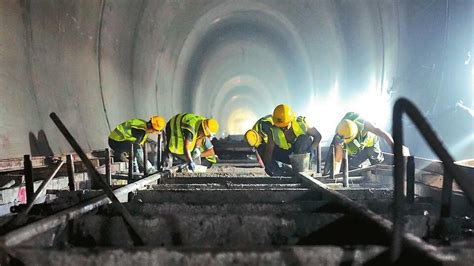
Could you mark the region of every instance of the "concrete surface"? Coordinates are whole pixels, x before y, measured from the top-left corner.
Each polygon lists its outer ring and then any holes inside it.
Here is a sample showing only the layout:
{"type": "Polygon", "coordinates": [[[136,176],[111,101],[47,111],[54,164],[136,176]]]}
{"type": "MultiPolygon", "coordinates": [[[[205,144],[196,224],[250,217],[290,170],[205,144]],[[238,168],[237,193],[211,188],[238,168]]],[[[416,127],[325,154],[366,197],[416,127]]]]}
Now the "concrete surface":
{"type": "Polygon", "coordinates": [[[317,247],[285,247],[278,249],[251,249],[221,250],[221,251],[201,249],[157,248],[130,249],[110,248],[105,248],[97,252],[90,253],[90,249],[80,248],[73,249],[67,254],[60,250],[19,248],[15,250],[17,256],[28,264],[55,265],[126,265],[228,265],[336,265],[347,263],[354,265],[360,265],[377,259],[387,248],[379,246],[349,247],[319,246],[317,247]]]}
{"type": "MultiPolygon", "coordinates": [[[[47,116],[52,110],[59,115],[86,151],[107,147],[106,137],[110,129],[124,120],[133,117],[146,118],[153,114],[160,114],[168,118],[180,111],[193,111],[218,118],[221,123],[221,134],[234,133],[242,130],[241,113],[255,118],[269,113],[275,105],[284,102],[290,103],[298,114],[312,115],[317,126],[332,134],[334,127],[309,110],[312,97],[325,97],[335,87],[347,98],[363,94],[367,88],[393,90],[393,98],[406,95],[421,105],[424,111],[432,111],[437,95],[432,87],[438,82],[427,77],[439,75],[438,69],[426,73],[426,65],[440,65],[443,53],[462,61],[466,50],[471,49],[467,30],[472,23],[472,0],[450,1],[450,37],[453,41],[444,46],[445,6],[441,1],[429,5],[424,1],[340,1],[208,0],[204,1],[130,0],[109,1],[29,0],[0,1],[0,158],[16,157],[28,153],[38,154],[65,153],[72,150],[47,116]]],[[[464,73],[457,61],[446,62],[452,75],[445,75],[449,93],[439,99],[439,107],[435,112],[462,98],[467,106],[472,95],[460,82],[471,76],[464,73]]],[[[441,137],[446,137],[448,144],[456,144],[472,127],[461,114],[448,113],[444,119],[450,121],[440,130],[441,137]],[[450,130],[455,125],[459,130],[450,130]]],[[[452,152],[474,156],[472,142],[452,152]]]]}

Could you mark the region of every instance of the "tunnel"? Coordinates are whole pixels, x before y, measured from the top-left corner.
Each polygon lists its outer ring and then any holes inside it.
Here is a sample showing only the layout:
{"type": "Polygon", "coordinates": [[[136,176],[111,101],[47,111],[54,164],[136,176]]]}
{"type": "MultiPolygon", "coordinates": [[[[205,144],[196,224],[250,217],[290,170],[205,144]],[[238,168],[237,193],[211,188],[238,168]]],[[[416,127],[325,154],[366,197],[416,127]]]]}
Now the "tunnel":
{"type": "Polygon", "coordinates": [[[474,0],[39,0],[1,0],[0,5],[0,265],[418,265],[474,265],[474,35],[474,0]]]}
{"type": "MultiPolygon", "coordinates": [[[[331,138],[338,121],[346,111],[356,111],[386,129],[391,131],[391,107],[397,98],[406,97],[419,106],[457,159],[474,158],[474,121],[469,111],[473,106],[473,68],[470,56],[473,52],[473,2],[468,0],[400,1],[245,1],[126,1],[13,0],[0,2],[0,106],[0,159],[20,157],[24,154],[41,155],[70,153],[71,149],[48,116],[55,111],[86,151],[107,148],[107,134],[118,124],[130,118],[147,118],[158,113],[167,119],[180,112],[193,112],[217,119],[220,123],[219,138],[243,134],[258,118],[271,113],[277,104],[286,103],[321,131],[324,141],[331,138]]],[[[422,141],[415,127],[406,119],[409,144],[412,150],[426,157],[435,157],[422,141]]]]}

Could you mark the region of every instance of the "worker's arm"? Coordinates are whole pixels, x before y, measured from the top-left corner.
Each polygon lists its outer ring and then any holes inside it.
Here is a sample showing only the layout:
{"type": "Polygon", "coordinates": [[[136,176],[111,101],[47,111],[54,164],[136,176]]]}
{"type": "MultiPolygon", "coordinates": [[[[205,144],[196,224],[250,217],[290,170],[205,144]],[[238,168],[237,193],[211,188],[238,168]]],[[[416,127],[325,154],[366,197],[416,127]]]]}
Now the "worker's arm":
{"type": "Polygon", "coordinates": [[[202,152],[200,156],[205,158],[208,157],[213,156],[215,155],[215,151],[214,151],[213,147],[212,147],[208,149],[203,152],[202,152]]]}
{"type": "Polygon", "coordinates": [[[333,167],[334,171],[334,175],[339,173],[341,168],[342,161],[344,152],[341,144],[337,144],[336,142],[335,147],[335,157],[334,162],[335,162],[333,167]]]}
{"type": "Polygon", "coordinates": [[[321,133],[314,127],[312,127],[307,130],[308,135],[312,136],[313,138],[312,145],[312,149],[316,149],[320,142],[322,138],[321,133]]]}
{"type": "Polygon", "coordinates": [[[375,126],[369,122],[365,121],[365,125],[364,125],[367,130],[384,139],[388,145],[389,144],[393,149],[394,143],[393,139],[391,135],[391,134],[384,130],[380,128],[375,126]]]}
{"type": "Polygon", "coordinates": [[[187,162],[193,161],[191,154],[192,149],[193,149],[192,145],[192,141],[189,140],[185,138],[184,143],[184,154],[186,158],[187,162]]]}
{"type": "MultiPolygon", "coordinates": [[[[393,138],[390,133],[380,128],[375,126],[369,122],[366,121],[365,124],[365,128],[369,131],[382,138],[386,141],[386,143],[390,145],[392,148],[393,150],[394,146],[394,143],[393,138]]],[[[403,157],[404,156],[409,156],[410,154],[408,147],[404,146],[402,146],[403,157]]]]}
{"type": "Polygon", "coordinates": [[[193,145],[194,134],[190,131],[186,129],[183,129],[184,143],[184,155],[186,158],[187,162],[189,162],[193,161],[191,153],[195,147],[193,145]]]}
{"type": "Polygon", "coordinates": [[[272,157],[273,152],[275,145],[275,144],[271,135],[269,135],[268,138],[268,142],[266,146],[265,145],[265,150],[263,156],[263,161],[265,165],[269,165],[270,162],[272,157]]]}
{"type": "Polygon", "coordinates": [[[255,148],[253,148],[254,153],[255,152],[257,160],[261,168],[265,168],[265,165],[257,149],[255,148]]]}
{"type": "Polygon", "coordinates": [[[136,145],[140,145],[143,140],[143,139],[146,135],[146,131],[140,129],[132,128],[132,136],[136,138],[136,141],[133,143],[136,145]]]}

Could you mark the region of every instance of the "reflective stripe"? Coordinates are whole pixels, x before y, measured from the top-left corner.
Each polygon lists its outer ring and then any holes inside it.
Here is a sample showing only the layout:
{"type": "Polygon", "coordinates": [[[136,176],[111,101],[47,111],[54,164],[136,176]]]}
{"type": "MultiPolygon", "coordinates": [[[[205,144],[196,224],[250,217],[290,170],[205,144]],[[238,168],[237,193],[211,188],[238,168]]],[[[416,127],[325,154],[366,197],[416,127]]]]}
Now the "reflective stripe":
{"type": "Polygon", "coordinates": [[[170,138],[171,138],[169,148],[170,152],[175,154],[180,155],[184,154],[184,140],[183,129],[189,130],[193,136],[191,146],[191,150],[193,150],[195,146],[197,138],[197,131],[201,122],[206,118],[195,114],[187,113],[183,113],[174,116],[170,121],[170,129],[171,127],[170,138]]]}
{"type": "Polygon", "coordinates": [[[218,163],[217,162],[216,156],[209,156],[205,158],[205,159],[211,163],[216,164],[214,163],[218,163]]]}
{"type": "Polygon", "coordinates": [[[282,149],[287,150],[289,150],[292,146],[292,145],[300,135],[303,135],[307,133],[307,129],[308,127],[305,121],[304,117],[299,116],[292,122],[291,129],[292,129],[295,136],[295,138],[293,142],[289,143],[286,139],[286,138],[282,129],[274,126],[271,127],[272,131],[273,139],[276,145],[282,149]],[[276,138],[274,137],[277,136],[276,138]]]}
{"type": "Polygon", "coordinates": [[[148,136],[148,133],[146,133],[147,127],[147,123],[145,120],[137,119],[132,119],[124,122],[118,125],[117,126],[114,130],[110,132],[109,137],[109,138],[119,142],[126,141],[134,142],[138,139],[132,134],[132,129],[134,128],[140,130],[144,130],[145,134],[140,144],[143,144],[146,140],[148,136]]]}
{"type": "Polygon", "coordinates": [[[119,136],[121,138],[125,138],[125,137],[116,127],[116,130],[115,128],[113,132],[119,136]]]}
{"type": "Polygon", "coordinates": [[[342,119],[347,119],[355,122],[358,128],[358,132],[356,136],[353,141],[345,145],[347,150],[350,155],[354,155],[358,153],[362,150],[367,147],[373,147],[376,143],[378,141],[378,137],[373,133],[369,132],[365,129],[365,121],[358,113],[352,112],[348,112],[342,119]]]}
{"type": "Polygon", "coordinates": [[[254,130],[258,132],[261,136],[263,140],[263,143],[267,143],[268,141],[268,134],[263,129],[263,125],[264,123],[268,123],[270,128],[274,126],[273,125],[272,115],[268,115],[266,116],[261,118],[256,122],[252,128],[254,130]]]}
{"type": "Polygon", "coordinates": [[[272,132],[273,139],[276,145],[282,149],[287,150],[291,148],[291,144],[288,143],[285,138],[283,130],[277,127],[274,126],[271,128],[272,132]]]}

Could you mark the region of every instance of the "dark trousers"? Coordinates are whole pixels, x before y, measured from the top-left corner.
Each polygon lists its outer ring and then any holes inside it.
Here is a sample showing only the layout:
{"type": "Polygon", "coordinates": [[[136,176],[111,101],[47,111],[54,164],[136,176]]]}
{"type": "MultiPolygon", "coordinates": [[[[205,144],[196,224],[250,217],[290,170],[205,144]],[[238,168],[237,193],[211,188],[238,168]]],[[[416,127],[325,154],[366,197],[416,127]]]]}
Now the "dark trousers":
{"type": "MultiPolygon", "coordinates": [[[[312,153],[312,137],[308,135],[300,135],[292,146],[289,150],[285,150],[280,148],[276,146],[273,151],[271,162],[265,165],[265,170],[267,174],[271,176],[278,175],[282,175],[286,174],[287,170],[284,169],[289,169],[289,167],[284,165],[280,166],[279,162],[286,164],[290,164],[289,155],[295,153],[293,154],[297,154],[312,153]]],[[[260,153],[260,148],[258,153],[262,154],[264,153],[260,153]]]]}
{"type": "MultiPolygon", "coordinates": [[[[355,154],[348,157],[349,161],[349,168],[350,170],[354,169],[359,168],[361,164],[367,160],[369,160],[370,164],[373,165],[382,163],[384,161],[384,157],[382,152],[380,148],[380,144],[378,140],[373,147],[367,147],[355,154]]],[[[325,164],[323,172],[323,175],[326,175],[330,173],[332,169],[332,164],[333,160],[331,148],[330,148],[326,157],[325,164]]],[[[343,170],[343,167],[340,168],[343,170]]]]}
{"type": "MultiPolygon", "coordinates": [[[[132,142],[128,141],[119,142],[109,138],[108,141],[110,147],[114,152],[114,159],[117,161],[122,161],[122,159],[120,155],[123,153],[127,153],[127,156],[129,153],[131,148],[132,142]]],[[[137,153],[140,148],[140,150],[142,149],[140,145],[134,145],[134,153],[137,153]]]]}

